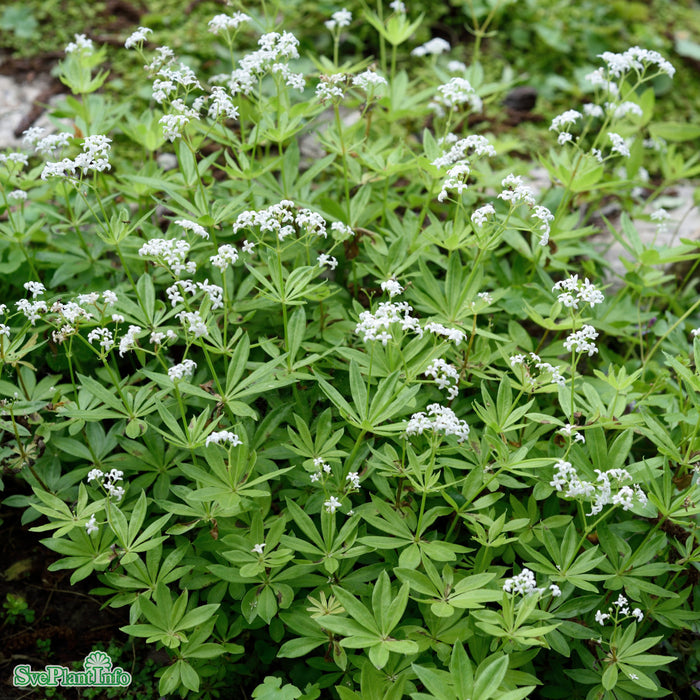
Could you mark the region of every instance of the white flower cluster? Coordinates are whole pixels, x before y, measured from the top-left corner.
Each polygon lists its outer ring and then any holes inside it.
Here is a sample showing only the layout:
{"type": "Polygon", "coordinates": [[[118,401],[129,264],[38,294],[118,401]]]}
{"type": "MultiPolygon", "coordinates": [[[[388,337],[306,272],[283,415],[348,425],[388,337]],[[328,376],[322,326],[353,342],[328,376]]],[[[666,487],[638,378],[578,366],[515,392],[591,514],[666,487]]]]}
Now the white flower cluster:
{"type": "Polygon", "coordinates": [[[631,154],[629,147],[626,143],[624,138],[618,134],[613,132],[608,132],[608,137],[612,143],[611,152],[620,154],[624,157],[629,158],[631,154]]]}
{"type": "Polygon", "coordinates": [[[185,359],[180,363],[173,366],[168,369],[168,376],[173,382],[184,379],[189,379],[194,375],[197,365],[192,359],[185,359]]]}
{"type": "Polygon", "coordinates": [[[194,234],[204,239],[208,239],[209,235],[207,231],[200,225],[195,222],[185,219],[180,219],[173,222],[177,225],[181,227],[186,231],[190,231],[194,234]]]}
{"type": "Polygon", "coordinates": [[[540,227],[541,234],[539,242],[539,246],[546,246],[549,240],[549,235],[551,230],[550,225],[555,217],[547,207],[540,205],[536,205],[532,207],[531,218],[538,220],[540,223],[540,227]]]}
{"type": "Polygon", "coordinates": [[[605,109],[612,115],[614,119],[621,119],[630,114],[641,118],[643,115],[643,111],[639,105],[630,101],[625,101],[621,103],[607,102],[605,104],[605,109]]]}
{"type": "Polygon", "coordinates": [[[256,211],[252,210],[242,212],[237,218],[233,226],[233,232],[236,233],[244,228],[250,229],[259,228],[262,233],[269,231],[275,234],[280,241],[300,230],[325,238],[327,237],[327,224],[321,215],[308,209],[303,208],[296,211],[294,202],[287,200],[282,201],[263,210],[256,211]]]}
{"type": "Polygon", "coordinates": [[[212,444],[223,444],[227,443],[234,447],[243,444],[238,435],[230,431],[216,431],[209,434],[206,439],[205,446],[207,447],[212,444]]]}
{"type": "Polygon", "coordinates": [[[211,256],[209,259],[212,265],[218,268],[222,273],[231,265],[235,264],[238,259],[238,252],[235,247],[229,244],[226,244],[219,246],[217,255],[211,256]]]}
{"type": "Polygon", "coordinates": [[[443,359],[438,358],[433,361],[424,372],[425,376],[432,377],[440,390],[447,390],[447,396],[449,400],[453,400],[458,394],[459,373],[455,367],[447,362],[443,359]]]}
{"type": "Polygon", "coordinates": [[[420,57],[428,55],[438,55],[451,51],[451,46],[447,41],[441,38],[437,37],[432,39],[420,46],[415,48],[411,51],[411,55],[420,57]]]}
{"type": "Polygon", "coordinates": [[[331,31],[349,26],[352,20],[352,13],[346,9],[342,9],[342,10],[335,12],[331,15],[331,19],[324,22],[324,26],[331,31]]]}
{"type": "Polygon", "coordinates": [[[74,34],[74,42],[70,42],[65,48],[65,54],[78,53],[92,54],[94,49],[92,41],[83,34],[74,34]]]}
{"type": "Polygon", "coordinates": [[[299,42],[293,34],[285,31],[281,34],[274,32],[262,35],[258,41],[259,49],[243,57],[240,61],[237,68],[229,74],[214,76],[210,82],[226,82],[232,95],[243,94],[247,95],[257,89],[260,80],[266,72],[274,72],[282,76],[288,86],[297,89],[303,89],[305,82],[302,74],[293,73],[286,64],[288,60],[299,58],[298,48],[299,42]]]}
{"type": "Polygon", "coordinates": [[[352,85],[360,88],[367,93],[374,92],[377,88],[387,86],[388,84],[385,78],[374,71],[369,69],[352,77],[352,85]]]}
{"type": "Polygon", "coordinates": [[[593,341],[598,337],[598,333],[592,325],[585,324],[580,330],[572,332],[564,341],[564,346],[567,351],[581,353],[587,352],[589,357],[599,352],[593,341]]]}
{"type": "Polygon", "coordinates": [[[477,156],[488,156],[492,157],[496,156],[496,152],[494,148],[485,137],[478,135],[471,135],[462,139],[454,140],[450,149],[441,156],[433,161],[432,165],[439,168],[444,168],[461,161],[465,160],[469,151],[471,151],[477,156]]]}
{"type": "Polygon", "coordinates": [[[467,162],[463,161],[458,163],[451,168],[447,173],[440,192],[437,197],[438,201],[442,203],[448,196],[448,191],[453,190],[460,196],[468,187],[467,181],[470,174],[470,168],[467,162]]]}
{"type": "Polygon", "coordinates": [[[332,235],[335,240],[342,241],[347,240],[355,236],[354,232],[351,227],[344,223],[339,221],[336,221],[331,224],[332,235]]]}
{"type": "Polygon", "coordinates": [[[549,129],[559,132],[565,131],[569,131],[568,127],[576,124],[577,121],[582,118],[582,114],[576,110],[567,110],[553,119],[549,129]]]}
{"type": "Polygon", "coordinates": [[[396,279],[392,277],[388,280],[381,282],[381,289],[389,294],[389,297],[392,298],[403,293],[404,289],[396,279]]]}
{"type": "Polygon", "coordinates": [[[510,357],[510,361],[511,367],[522,366],[529,375],[529,383],[533,388],[546,372],[549,376],[549,382],[554,383],[560,386],[564,386],[566,381],[562,375],[560,368],[556,367],[549,363],[541,360],[540,356],[531,351],[528,355],[522,354],[517,354],[510,357]],[[530,376],[530,367],[534,367],[540,373],[538,377],[530,376]]]}
{"type": "Polygon", "coordinates": [[[471,220],[474,226],[481,228],[486,222],[489,216],[495,215],[495,210],[492,204],[486,204],[479,208],[474,211],[471,216],[471,220]]]}
{"type": "Polygon", "coordinates": [[[422,338],[423,331],[417,318],[411,316],[412,308],[407,302],[381,302],[373,315],[370,311],[364,311],[360,314],[359,321],[355,329],[355,333],[362,336],[364,342],[379,340],[385,347],[392,338],[390,331],[393,324],[399,323],[403,332],[409,331],[417,334],[422,338]]]}
{"type": "Polygon", "coordinates": [[[328,266],[331,270],[335,270],[338,264],[338,260],[334,257],[323,253],[317,257],[317,262],[320,267],[328,266]]]}
{"type": "Polygon", "coordinates": [[[234,105],[231,98],[222,86],[213,86],[209,97],[210,103],[209,108],[207,113],[209,117],[215,120],[224,119],[237,119],[239,116],[238,108],[234,105]]]}
{"type": "Polygon", "coordinates": [[[475,90],[467,79],[460,77],[453,77],[446,83],[437,88],[438,94],[433,101],[429,102],[429,107],[435,111],[438,116],[444,116],[446,110],[450,111],[458,109],[462,105],[468,104],[475,112],[480,112],[483,106],[481,98],[477,94],[475,90]]]}
{"type": "Polygon", "coordinates": [[[21,299],[16,304],[17,309],[30,321],[31,325],[35,325],[37,320],[41,319],[41,315],[47,313],[48,310],[46,302],[39,300],[30,302],[29,300],[21,299]]]}
{"type": "Polygon", "coordinates": [[[425,330],[439,336],[445,337],[457,345],[465,340],[466,334],[461,330],[447,327],[442,324],[435,322],[430,322],[424,325],[425,330]]]}
{"type": "Polygon", "coordinates": [[[130,49],[136,47],[140,45],[147,40],[147,36],[152,33],[152,29],[145,27],[140,27],[128,37],[124,44],[125,49],[130,49]]]}
{"type": "Polygon", "coordinates": [[[621,505],[623,510],[629,510],[633,507],[635,499],[642,506],[646,505],[647,497],[639,484],[626,485],[621,482],[632,481],[631,475],[624,469],[611,469],[604,472],[596,469],[597,478],[595,483],[580,479],[576,468],[569,462],[560,459],[554,466],[553,480],[549,483],[566,498],[578,498],[593,499],[591,510],[587,515],[598,515],[606,505],[621,505]],[[613,494],[613,485],[617,486],[617,491],[613,494]]]}
{"type": "Polygon", "coordinates": [[[46,163],[41,174],[41,179],[46,180],[50,177],[63,177],[74,176],[79,169],[83,175],[92,172],[101,172],[111,169],[109,158],[111,139],[103,135],[85,136],[82,145],[83,152],[74,159],[65,158],[60,161],[46,163]]]}
{"type": "Polygon", "coordinates": [[[108,352],[114,345],[113,333],[109,329],[102,327],[97,327],[90,331],[87,338],[88,342],[92,344],[95,340],[99,340],[99,345],[102,347],[104,352],[108,352]]]}
{"type": "Polygon", "coordinates": [[[125,493],[124,487],[119,486],[115,486],[115,482],[123,480],[123,472],[113,468],[109,473],[105,474],[102,470],[96,468],[91,470],[87,476],[87,482],[95,481],[104,489],[109,497],[113,497],[119,502],[125,493]]]}
{"type": "Polygon", "coordinates": [[[524,184],[521,176],[517,176],[513,174],[510,174],[503,179],[501,184],[504,189],[497,197],[503,200],[511,202],[513,207],[522,202],[530,206],[535,206],[535,202],[534,193],[532,189],[524,184]]]}
{"type": "Polygon", "coordinates": [[[421,412],[413,414],[407,424],[405,432],[406,436],[422,434],[426,431],[431,431],[435,434],[441,432],[446,436],[455,435],[460,443],[468,438],[470,430],[465,420],[459,419],[451,408],[435,403],[427,406],[427,413],[421,412]]]}
{"type": "Polygon", "coordinates": [[[36,281],[30,281],[23,284],[24,288],[32,294],[32,298],[35,299],[40,296],[44,294],[46,290],[45,286],[41,283],[36,281]]]}
{"type": "Polygon", "coordinates": [[[169,329],[165,332],[159,331],[153,331],[149,338],[149,342],[154,345],[158,346],[163,344],[166,339],[172,341],[177,340],[177,334],[171,329],[169,329]]]}
{"type": "Polygon", "coordinates": [[[183,292],[193,297],[197,295],[198,291],[203,291],[209,299],[212,311],[223,307],[223,288],[217,285],[209,283],[208,278],[203,282],[194,283],[190,280],[178,280],[172,285],[166,289],[166,294],[174,308],[179,303],[184,302],[183,292]]]}
{"type": "Polygon", "coordinates": [[[639,622],[643,621],[644,615],[640,608],[630,609],[627,598],[623,595],[619,593],[617,601],[613,601],[613,607],[608,608],[609,613],[604,613],[600,610],[597,611],[595,615],[595,621],[601,625],[604,625],[606,620],[610,618],[613,612],[617,621],[618,616],[622,615],[626,617],[633,617],[639,622]]]}
{"type": "MultiPolygon", "coordinates": [[[[52,313],[57,314],[59,318],[53,322],[60,326],[60,330],[53,331],[52,336],[53,341],[60,344],[68,337],[76,333],[80,320],[89,320],[93,318],[93,314],[87,311],[74,301],[69,301],[65,303],[57,301],[53,303],[50,309],[52,313]]],[[[34,307],[38,304],[44,302],[34,302],[34,307]]]]}
{"type": "MultiPolygon", "coordinates": [[[[0,163],[10,163],[14,165],[19,164],[21,170],[21,166],[25,166],[28,165],[28,158],[25,153],[17,152],[5,154],[0,154],[0,163]]],[[[9,170],[11,166],[7,166],[9,170]]]]}
{"type": "Polygon", "coordinates": [[[190,275],[196,273],[196,263],[193,261],[187,261],[186,258],[190,250],[190,246],[188,242],[182,240],[170,239],[152,239],[143,245],[139,250],[139,255],[143,257],[147,256],[155,258],[156,262],[169,268],[175,277],[179,277],[183,271],[190,275]]]}
{"type": "Polygon", "coordinates": [[[345,88],[347,85],[348,76],[343,73],[328,75],[321,75],[315,90],[315,94],[318,100],[323,103],[330,101],[342,100],[345,95],[345,88]]]}
{"type": "Polygon", "coordinates": [[[583,434],[575,430],[576,426],[568,423],[557,432],[570,438],[573,435],[574,440],[585,444],[585,438],[583,434]]]}
{"type": "Polygon", "coordinates": [[[171,65],[174,61],[174,54],[171,48],[167,46],[161,46],[156,48],[156,54],[151,63],[143,67],[151,74],[155,73],[165,66],[171,65]]]}
{"type": "Polygon", "coordinates": [[[125,353],[135,348],[138,334],[142,332],[142,327],[135,325],[130,325],[128,331],[121,339],[119,345],[119,353],[122,358],[125,353]]]}
{"type": "Polygon", "coordinates": [[[217,36],[220,33],[235,30],[242,24],[250,21],[250,17],[242,12],[234,12],[234,15],[219,14],[213,17],[208,23],[208,31],[217,36]]]}
{"type": "Polygon", "coordinates": [[[187,331],[193,334],[195,338],[203,337],[208,335],[208,330],[206,324],[198,311],[194,311],[190,312],[186,311],[182,311],[176,315],[176,316],[186,328],[187,331]]]}
{"type": "Polygon", "coordinates": [[[506,580],[503,585],[503,591],[510,594],[516,594],[526,596],[533,594],[542,594],[546,589],[537,587],[536,582],[535,574],[527,568],[523,568],[521,572],[515,576],[506,580]]]}
{"type": "Polygon", "coordinates": [[[579,303],[587,303],[591,307],[603,303],[605,299],[603,294],[586,278],[583,280],[579,280],[577,275],[572,275],[567,279],[559,281],[552,287],[552,292],[559,291],[557,299],[562,305],[568,308],[579,309],[579,303]]]}
{"type": "Polygon", "coordinates": [[[389,6],[395,13],[405,15],[406,13],[406,8],[405,3],[401,0],[393,0],[389,4],[389,6]]]}
{"type": "Polygon", "coordinates": [[[7,194],[8,199],[11,199],[17,201],[26,201],[28,196],[26,192],[22,190],[13,190],[7,194]]]}
{"type": "Polygon", "coordinates": [[[660,53],[635,46],[628,49],[623,53],[619,53],[605,52],[598,55],[606,64],[608,74],[616,78],[620,78],[627,72],[634,71],[639,74],[643,73],[649,65],[654,65],[658,67],[660,73],[664,73],[672,79],[675,73],[675,69],[670,62],[665,59],[660,53]]]}
{"type": "Polygon", "coordinates": [[[332,471],[331,466],[323,460],[324,459],[319,457],[314,459],[314,466],[320,470],[315,472],[310,475],[310,479],[312,483],[318,482],[322,478],[323,474],[329,475],[332,471]]]}

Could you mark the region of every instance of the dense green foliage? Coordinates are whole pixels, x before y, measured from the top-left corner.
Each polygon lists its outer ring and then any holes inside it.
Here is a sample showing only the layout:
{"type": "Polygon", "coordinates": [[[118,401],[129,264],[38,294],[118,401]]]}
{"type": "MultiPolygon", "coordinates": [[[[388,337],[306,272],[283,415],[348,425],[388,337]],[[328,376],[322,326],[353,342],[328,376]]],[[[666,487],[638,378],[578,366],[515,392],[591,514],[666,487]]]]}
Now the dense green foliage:
{"type": "Polygon", "coordinates": [[[560,21],[561,1],[518,3],[468,2],[421,8],[349,6],[353,19],[332,5],[312,33],[298,4],[269,5],[192,29],[192,18],[129,37],[123,65],[114,80],[106,67],[108,51],[76,36],[59,68],[72,93],[50,113],[60,133],[27,132],[26,149],[1,156],[0,259],[5,301],[0,329],[2,458],[5,474],[28,482],[27,494],[6,498],[39,533],[74,582],[91,577],[110,606],[128,608],[127,633],[167,650],[173,662],[158,672],[160,694],[223,698],[232,686],[255,698],[476,699],[689,697],[698,671],[696,589],[699,568],[700,342],[695,243],[668,246],[642,240],[633,221],[642,217],[668,229],[670,214],[653,203],[667,186],[700,173],[691,145],[700,130],[664,107],[672,91],[683,94],[683,68],[655,51],[665,42],[645,24],[626,26],[636,3],[586,3],[560,21]],[[541,75],[545,100],[572,100],[551,122],[507,126],[501,101],[512,87],[541,75]],[[623,278],[611,275],[586,217],[613,197],[625,209],[614,235],[629,254],[623,278]],[[650,46],[630,49],[603,29],[611,17],[650,46]],[[527,185],[533,148],[552,185],[541,193],[527,185]],[[430,34],[436,26],[453,45],[466,22],[474,37],[454,47],[430,34]],[[486,59],[508,46],[500,61],[486,59]]]}

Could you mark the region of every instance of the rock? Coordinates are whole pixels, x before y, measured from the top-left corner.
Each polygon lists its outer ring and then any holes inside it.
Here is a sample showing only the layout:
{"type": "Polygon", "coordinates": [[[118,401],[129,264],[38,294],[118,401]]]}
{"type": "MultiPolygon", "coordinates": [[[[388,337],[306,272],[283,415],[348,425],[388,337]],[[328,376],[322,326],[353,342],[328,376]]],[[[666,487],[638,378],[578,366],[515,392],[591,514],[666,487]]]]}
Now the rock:
{"type": "Polygon", "coordinates": [[[502,101],[503,105],[517,112],[529,112],[533,110],[536,104],[538,92],[535,88],[528,86],[520,86],[511,90],[502,101]]]}

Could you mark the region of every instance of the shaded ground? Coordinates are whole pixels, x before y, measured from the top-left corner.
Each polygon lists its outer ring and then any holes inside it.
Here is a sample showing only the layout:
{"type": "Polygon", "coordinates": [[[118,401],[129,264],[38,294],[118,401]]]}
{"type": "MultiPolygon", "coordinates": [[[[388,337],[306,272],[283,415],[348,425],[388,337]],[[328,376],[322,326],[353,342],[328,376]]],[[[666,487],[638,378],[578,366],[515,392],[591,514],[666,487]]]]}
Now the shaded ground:
{"type": "MultiPolygon", "coordinates": [[[[54,697],[67,699],[86,698],[137,697],[137,691],[145,692],[143,698],[158,697],[153,672],[155,666],[151,661],[149,669],[144,669],[146,651],[133,647],[128,637],[119,631],[119,627],[128,624],[128,608],[101,608],[105,599],[90,595],[89,591],[96,584],[94,577],[71,586],[70,579],[71,571],[48,571],[49,565],[59,557],[39,543],[48,533],[34,533],[21,524],[21,509],[5,507],[0,510],[3,535],[0,539],[0,667],[0,696],[1,700],[50,697],[46,689],[17,689],[12,686],[12,671],[17,664],[29,664],[33,670],[42,670],[48,663],[72,667],[75,661],[81,671],[84,656],[97,649],[108,650],[115,666],[120,666],[137,677],[141,674],[155,683],[151,693],[137,680],[129,690],[111,691],[61,689],[54,697]],[[26,600],[27,608],[34,613],[31,623],[22,613],[10,618],[6,607],[8,596],[26,600]]],[[[6,480],[5,497],[23,491],[27,486],[21,482],[13,482],[11,478],[6,480]]]]}

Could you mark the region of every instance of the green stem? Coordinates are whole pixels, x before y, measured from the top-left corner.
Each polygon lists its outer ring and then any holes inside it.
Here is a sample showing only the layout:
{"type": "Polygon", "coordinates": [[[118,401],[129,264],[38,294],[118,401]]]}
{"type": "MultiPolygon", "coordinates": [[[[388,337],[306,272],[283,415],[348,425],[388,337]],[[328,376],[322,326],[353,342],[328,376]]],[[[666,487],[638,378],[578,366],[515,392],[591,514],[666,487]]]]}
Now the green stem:
{"type": "Polygon", "coordinates": [[[349,176],[347,162],[347,153],[343,135],[342,121],[340,117],[339,106],[336,102],[334,105],[334,113],[336,126],[341,147],[341,151],[344,180],[345,203],[346,215],[346,222],[348,225],[352,225],[351,221],[350,200],[350,195],[349,176]]]}

